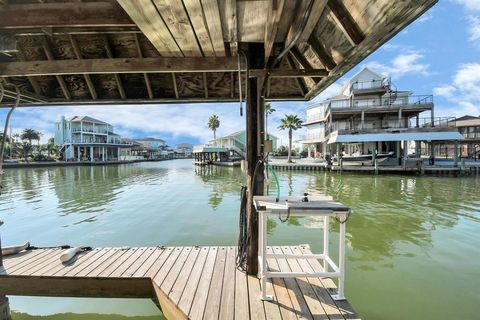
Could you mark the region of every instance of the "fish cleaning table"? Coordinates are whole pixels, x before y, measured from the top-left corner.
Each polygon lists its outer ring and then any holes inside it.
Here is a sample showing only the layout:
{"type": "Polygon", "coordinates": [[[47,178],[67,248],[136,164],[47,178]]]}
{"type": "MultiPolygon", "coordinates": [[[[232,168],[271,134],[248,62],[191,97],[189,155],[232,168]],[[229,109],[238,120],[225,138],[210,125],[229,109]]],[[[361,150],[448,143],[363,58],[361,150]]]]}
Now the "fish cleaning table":
{"type": "Polygon", "coordinates": [[[272,298],[266,294],[266,283],[268,278],[323,277],[338,278],[338,293],[331,296],[335,300],[344,300],[345,250],[345,241],[346,223],[351,212],[350,208],[338,202],[333,201],[332,197],[324,196],[318,196],[310,197],[306,194],[302,197],[281,197],[277,200],[275,196],[253,196],[254,205],[259,216],[259,274],[261,286],[261,300],[272,300],[272,298]],[[278,216],[282,221],[287,219],[292,216],[303,216],[324,217],[323,254],[318,254],[301,255],[295,254],[281,254],[267,253],[267,218],[270,216],[278,216]],[[323,261],[324,270],[321,272],[284,272],[269,270],[267,267],[267,258],[282,258],[289,259],[314,258],[323,261]],[[330,217],[334,218],[340,223],[339,242],[339,265],[337,266],[329,255],[329,225],[330,217]],[[334,271],[329,271],[330,266],[334,271]]]}

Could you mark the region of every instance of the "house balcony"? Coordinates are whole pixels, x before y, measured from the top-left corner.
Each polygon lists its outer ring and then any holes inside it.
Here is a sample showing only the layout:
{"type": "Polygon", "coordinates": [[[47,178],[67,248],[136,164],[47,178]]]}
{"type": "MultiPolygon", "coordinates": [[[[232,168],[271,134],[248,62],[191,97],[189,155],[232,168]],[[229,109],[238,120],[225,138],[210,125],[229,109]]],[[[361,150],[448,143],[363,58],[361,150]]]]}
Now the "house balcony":
{"type": "Polygon", "coordinates": [[[416,118],[407,119],[405,118],[397,120],[387,120],[365,121],[342,121],[338,121],[326,126],[326,137],[330,134],[339,134],[337,135],[345,134],[368,133],[376,133],[400,131],[404,131],[410,129],[435,128],[439,128],[440,131],[443,128],[456,128],[456,120],[452,117],[437,117],[435,118],[418,118],[418,122],[416,118]]]}
{"type": "Polygon", "coordinates": [[[106,130],[96,129],[82,128],[84,129],[78,128],[73,128],[72,131],[72,133],[76,133],[91,134],[96,134],[107,135],[108,133],[108,131],[106,130]]]}
{"type": "Polygon", "coordinates": [[[89,139],[89,137],[84,137],[83,139],[77,138],[72,139],[72,140],[68,139],[63,143],[68,144],[86,144],[105,145],[109,145],[113,144],[118,145],[132,145],[134,144],[127,142],[119,140],[121,139],[115,140],[108,140],[110,141],[99,139],[89,139]]]}
{"type": "Polygon", "coordinates": [[[330,102],[329,106],[332,114],[352,114],[364,112],[366,113],[389,112],[397,112],[400,108],[406,112],[417,112],[417,113],[433,109],[433,95],[425,95],[405,96],[399,97],[392,95],[390,96],[382,97],[382,99],[354,99],[334,100],[330,102]]]}
{"type": "Polygon", "coordinates": [[[353,95],[357,95],[384,94],[390,90],[391,86],[389,79],[381,79],[383,80],[360,81],[351,84],[350,90],[353,95]]]}
{"type": "Polygon", "coordinates": [[[306,125],[313,124],[321,122],[326,121],[325,115],[323,114],[312,114],[314,115],[307,116],[307,117],[303,124],[306,125]]]}

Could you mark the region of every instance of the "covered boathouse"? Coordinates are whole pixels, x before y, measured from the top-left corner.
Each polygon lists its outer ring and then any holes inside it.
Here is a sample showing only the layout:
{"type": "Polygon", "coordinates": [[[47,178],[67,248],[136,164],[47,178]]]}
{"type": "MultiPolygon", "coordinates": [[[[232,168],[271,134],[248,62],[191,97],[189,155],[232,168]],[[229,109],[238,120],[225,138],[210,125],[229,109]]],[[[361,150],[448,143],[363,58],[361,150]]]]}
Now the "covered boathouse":
{"type": "MultiPolygon", "coordinates": [[[[308,101],[434,5],[438,0],[376,0],[364,1],[320,0],[284,1],[188,0],[136,0],[70,1],[0,0],[0,73],[3,96],[1,107],[38,107],[76,105],[110,105],[113,111],[120,104],[146,104],[199,102],[246,101],[244,118],[247,134],[247,200],[245,217],[247,244],[245,255],[247,272],[235,268],[236,247],[215,247],[137,248],[129,250],[97,248],[79,255],[70,263],[59,263],[60,249],[38,249],[0,258],[0,295],[35,295],[48,296],[150,298],[157,302],[168,319],[297,318],[358,318],[347,300],[334,300],[333,295],[337,290],[332,280],[318,276],[308,280],[279,278],[268,281],[267,292],[273,296],[273,301],[260,300],[260,282],[257,277],[259,244],[258,219],[252,196],[264,194],[264,178],[260,175],[254,176],[255,166],[261,169],[264,156],[264,101],[308,101]]],[[[309,269],[321,274],[322,265],[310,255],[308,246],[267,248],[267,252],[294,254],[296,264],[286,263],[286,259],[273,256],[265,267],[289,273],[309,269]]]]}

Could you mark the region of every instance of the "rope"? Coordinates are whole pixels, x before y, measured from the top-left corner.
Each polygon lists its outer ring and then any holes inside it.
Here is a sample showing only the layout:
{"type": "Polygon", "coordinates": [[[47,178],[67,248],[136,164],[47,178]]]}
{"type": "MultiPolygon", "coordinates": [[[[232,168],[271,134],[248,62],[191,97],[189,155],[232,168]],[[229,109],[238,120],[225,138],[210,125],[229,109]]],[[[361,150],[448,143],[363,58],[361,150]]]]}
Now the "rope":
{"type": "Polygon", "coordinates": [[[238,245],[238,251],[236,259],[236,264],[237,268],[243,271],[246,271],[247,253],[248,242],[247,223],[247,187],[242,185],[241,192],[241,201],[239,223],[239,235],[238,242],[237,247],[238,245]]]}
{"type": "MultiPolygon", "coordinates": [[[[25,250],[30,250],[47,249],[69,249],[72,247],[69,245],[64,245],[48,247],[41,247],[33,246],[29,245],[25,250]]],[[[90,249],[91,251],[91,248],[90,249]]]]}

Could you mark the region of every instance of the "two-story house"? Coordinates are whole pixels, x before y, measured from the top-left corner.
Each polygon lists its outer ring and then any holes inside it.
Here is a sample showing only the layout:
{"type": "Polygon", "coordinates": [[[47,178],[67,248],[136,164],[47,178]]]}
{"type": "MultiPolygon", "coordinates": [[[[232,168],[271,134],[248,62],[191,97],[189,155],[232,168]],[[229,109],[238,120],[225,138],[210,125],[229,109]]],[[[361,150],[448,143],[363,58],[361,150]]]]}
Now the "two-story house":
{"type": "Polygon", "coordinates": [[[339,95],[308,107],[306,111],[307,117],[305,124],[307,131],[303,144],[309,145],[315,156],[322,158],[329,155],[339,158],[343,157],[352,159],[370,155],[371,159],[378,155],[388,155],[399,160],[392,163],[399,164],[401,158],[406,159],[410,143],[415,142],[416,157],[420,156],[422,142],[428,144],[429,152],[433,157],[435,149],[431,147],[437,142],[462,140],[463,138],[449,119],[434,117],[434,110],[433,95],[417,96],[408,91],[398,91],[389,79],[367,68],[364,68],[344,84],[339,95]]]}
{"type": "Polygon", "coordinates": [[[119,159],[120,152],[120,148],[130,147],[121,142],[121,137],[113,131],[113,126],[103,121],[98,120],[88,116],[77,116],[67,119],[62,116],[60,121],[55,123],[55,144],[60,146],[63,160],[68,161],[76,160],[79,161],[110,161],[119,159]]]}

